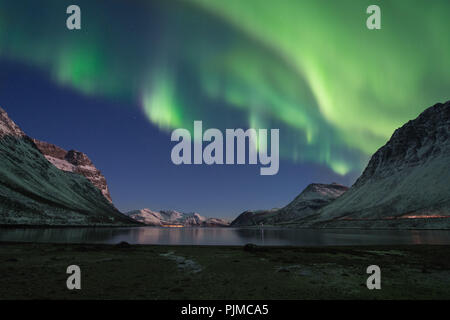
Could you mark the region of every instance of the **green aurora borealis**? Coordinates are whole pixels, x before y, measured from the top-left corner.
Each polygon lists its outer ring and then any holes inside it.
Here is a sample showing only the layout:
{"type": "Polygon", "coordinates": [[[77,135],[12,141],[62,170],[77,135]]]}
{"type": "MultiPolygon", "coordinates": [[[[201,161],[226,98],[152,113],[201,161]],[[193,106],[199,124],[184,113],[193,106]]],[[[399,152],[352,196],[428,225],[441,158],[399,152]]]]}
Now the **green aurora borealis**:
{"type": "Polygon", "coordinates": [[[49,0],[41,1],[16,1],[0,0],[0,58],[25,63],[43,70],[59,85],[70,87],[85,95],[132,101],[140,106],[151,123],[166,131],[180,127],[191,127],[194,120],[203,120],[205,126],[220,128],[252,127],[257,128],[280,128],[280,155],[295,162],[307,162],[325,165],[341,175],[362,169],[372,153],[386,142],[396,128],[419,114],[424,108],[449,99],[450,78],[449,1],[401,0],[378,1],[284,0],[245,0],[121,1],[117,0],[75,1],[82,9],[82,31],[70,31],[65,28],[66,8],[72,1],[49,0]],[[381,6],[382,30],[366,29],[366,9],[371,3],[381,6]]]}

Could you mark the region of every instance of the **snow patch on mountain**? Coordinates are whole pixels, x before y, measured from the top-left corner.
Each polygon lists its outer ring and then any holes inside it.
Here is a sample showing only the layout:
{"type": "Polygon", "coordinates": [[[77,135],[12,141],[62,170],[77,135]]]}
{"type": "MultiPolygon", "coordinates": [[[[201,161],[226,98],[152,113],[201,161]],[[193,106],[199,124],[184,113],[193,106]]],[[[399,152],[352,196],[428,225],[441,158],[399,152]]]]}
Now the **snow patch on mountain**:
{"type": "Polygon", "coordinates": [[[94,165],[87,155],[81,152],[74,150],[67,151],[59,147],[49,143],[33,139],[33,141],[48,161],[61,170],[68,172],[73,172],[84,176],[93,183],[93,185],[97,187],[108,201],[112,202],[106,179],[103,175],[94,165]]]}
{"type": "Polygon", "coordinates": [[[11,120],[6,112],[1,108],[0,109],[0,139],[4,136],[24,137],[25,135],[23,131],[11,120]]]}

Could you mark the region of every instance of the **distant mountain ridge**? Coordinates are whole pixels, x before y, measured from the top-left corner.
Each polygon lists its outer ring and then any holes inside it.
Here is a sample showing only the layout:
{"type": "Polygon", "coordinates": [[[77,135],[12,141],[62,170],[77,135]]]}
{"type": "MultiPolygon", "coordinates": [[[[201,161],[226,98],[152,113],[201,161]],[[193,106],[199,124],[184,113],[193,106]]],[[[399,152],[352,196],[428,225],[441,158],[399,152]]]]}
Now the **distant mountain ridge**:
{"type": "Polygon", "coordinates": [[[125,214],[136,220],[147,225],[154,226],[172,226],[195,227],[225,227],[229,225],[229,222],[223,219],[215,218],[208,218],[204,217],[197,213],[183,213],[176,211],[171,210],[163,211],[156,212],[149,209],[142,209],[129,212],[125,214]]]}
{"type": "Polygon", "coordinates": [[[348,187],[336,183],[328,184],[314,183],[309,185],[290,203],[286,206],[280,209],[263,210],[255,211],[246,211],[236,218],[231,224],[231,226],[237,226],[268,225],[292,224],[301,219],[313,214],[323,207],[332,202],[348,190],[348,187]]]}
{"type": "Polygon", "coordinates": [[[105,197],[100,190],[81,174],[74,172],[61,170],[48,161],[33,139],[29,137],[12,121],[4,110],[0,108],[0,225],[87,225],[136,225],[135,221],[120,213],[105,197]]]}

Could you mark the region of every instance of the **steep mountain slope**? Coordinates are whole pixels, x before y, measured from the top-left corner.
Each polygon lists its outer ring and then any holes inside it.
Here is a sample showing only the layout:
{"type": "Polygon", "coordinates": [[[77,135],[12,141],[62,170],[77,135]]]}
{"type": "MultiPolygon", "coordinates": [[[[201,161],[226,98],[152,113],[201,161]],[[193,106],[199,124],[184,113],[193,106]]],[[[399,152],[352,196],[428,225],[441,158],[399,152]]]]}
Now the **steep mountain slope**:
{"type": "Polygon", "coordinates": [[[5,111],[0,107],[0,224],[5,225],[102,225],[135,224],[133,220],[121,214],[103,195],[101,191],[82,175],[75,173],[62,171],[49,162],[37,147],[33,140],[29,137],[10,119],[5,111]]]}
{"type": "Polygon", "coordinates": [[[309,185],[290,203],[281,209],[277,209],[256,211],[247,211],[243,213],[232,222],[230,226],[248,226],[266,224],[275,225],[279,224],[294,223],[298,220],[313,214],[340,196],[349,189],[348,187],[334,183],[330,184],[324,184],[314,183],[309,185]]]}
{"type": "Polygon", "coordinates": [[[162,211],[156,212],[149,209],[140,209],[142,210],[137,210],[126,213],[129,216],[137,221],[141,222],[147,225],[156,226],[168,226],[201,227],[224,227],[229,225],[229,222],[225,220],[216,218],[206,218],[202,216],[197,213],[182,213],[175,211],[162,211]]]}
{"type": "Polygon", "coordinates": [[[316,216],[304,220],[303,225],[325,226],[401,227],[422,228],[450,228],[450,101],[443,104],[437,104],[427,109],[416,118],[395,131],[390,140],[373,155],[362,175],[344,195],[323,209],[316,216]]]}

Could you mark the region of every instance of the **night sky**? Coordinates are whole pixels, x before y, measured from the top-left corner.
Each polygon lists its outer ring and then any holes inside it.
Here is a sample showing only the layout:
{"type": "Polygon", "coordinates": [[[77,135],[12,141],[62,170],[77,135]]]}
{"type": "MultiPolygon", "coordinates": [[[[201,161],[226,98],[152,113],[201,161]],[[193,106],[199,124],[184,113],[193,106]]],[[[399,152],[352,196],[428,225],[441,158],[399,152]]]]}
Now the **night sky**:
{"type": "Polygon", "coordinates": [[[334,1],[196,0],[174,1],[76,0],[12,1],[0,0],[0,104],[28,135],[67,148],[85,152],[106,177],[116,206],[124,211],[147,207],[154,210],[167,209],[231,218],[248,209],[264,209],[286,205],[310,182],[352,184],[362,171],[372,153],[386,142],[394,130],[429,106],[449,99],[450,78],[449,1],[423,1],[334,1]],[[280,128],[280,172],[274,176],[259,176],[259,165],[174,166],[170,159],[171,148],[170,133],[175,128],[191,128],[194,120],[202,120],[204,128],[280,128]],[[82,30],[70,31],[66,28],[66,7],[72,4],[80,5],[82,14],[82,30]],[[366,29],[366,7],[377,3],[382,9],[382,30],[366,29]]]}

